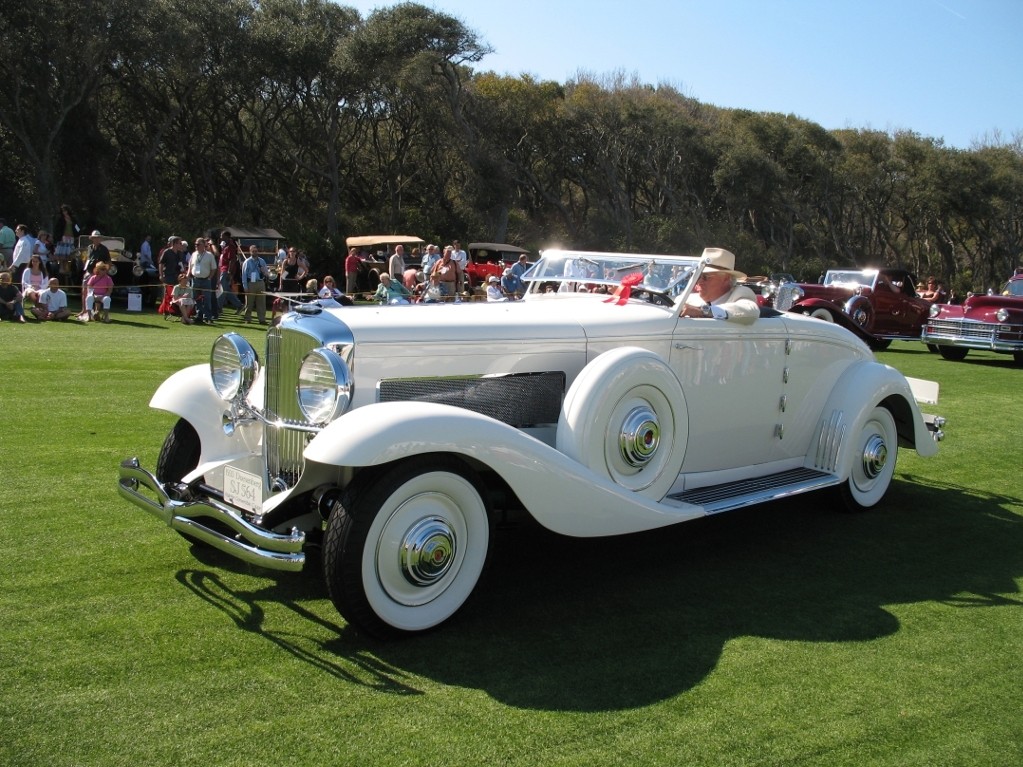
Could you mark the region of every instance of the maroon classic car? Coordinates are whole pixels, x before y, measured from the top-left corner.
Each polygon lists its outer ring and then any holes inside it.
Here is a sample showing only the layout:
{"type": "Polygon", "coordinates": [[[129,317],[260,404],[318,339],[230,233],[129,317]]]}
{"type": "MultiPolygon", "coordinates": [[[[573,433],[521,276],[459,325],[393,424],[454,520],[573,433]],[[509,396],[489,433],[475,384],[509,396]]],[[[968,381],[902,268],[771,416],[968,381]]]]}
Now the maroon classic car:
{"type": "Polygon", "coordinates": [[[821,283],[781,283],[764,288],[771,304],[778,310],[796,312],[859,329],[871,337],[875,348],[884,348],[892,340],[919,340],[922,328],[927,319],[932,304],[918,295],[915,289],[916,280],[913,274],[903,269],[884,268],[880,269],[837,269],[827,271],[821,283]]]}
{"type": "Polygon", "coordinates": [[[962,305],[935,304],[931,309],[929,318],[922,332],[921,340],[933,347],[947,360],[963,360],[971,348],[1013,355],[1015,363],[1023,365],[1023,274],[1018,269],[1016,274],[1005,284],[999,294],[975,295],[968,297],[962,305]]]}

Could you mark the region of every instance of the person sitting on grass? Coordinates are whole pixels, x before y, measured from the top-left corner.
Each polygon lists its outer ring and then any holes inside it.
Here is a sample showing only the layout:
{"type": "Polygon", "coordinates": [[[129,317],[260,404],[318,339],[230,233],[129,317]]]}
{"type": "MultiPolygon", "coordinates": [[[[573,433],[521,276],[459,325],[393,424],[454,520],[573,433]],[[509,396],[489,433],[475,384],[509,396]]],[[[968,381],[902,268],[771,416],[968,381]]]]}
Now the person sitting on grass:
{"type": "Polygon", "coordinates": [[[183,272],[179,275],[177,284],[173,289],[170,303],[172,307],[176,308],[180,315],[182,324],[193,324],[191,317],[195,303],[191,286],[190,287],[188,274],[183,272]]]}
{"type": "Polygon", "coordinates": [[[0,275],[0,320],[14,321],[24,323],[22,296],[21,292],[13,283],[12,274],[8,271],[2,271],[0,275]]]}
{"type": "Polygon", "coordinates": [[[48,282],[48,289],[39,294],[34,306],[30,310],[37,320],[41,321],[58,320],[65,320],[71,315],[68,306],[68,299],[66,293],[59,287],[59,278],[51,277],[48,282]]]}

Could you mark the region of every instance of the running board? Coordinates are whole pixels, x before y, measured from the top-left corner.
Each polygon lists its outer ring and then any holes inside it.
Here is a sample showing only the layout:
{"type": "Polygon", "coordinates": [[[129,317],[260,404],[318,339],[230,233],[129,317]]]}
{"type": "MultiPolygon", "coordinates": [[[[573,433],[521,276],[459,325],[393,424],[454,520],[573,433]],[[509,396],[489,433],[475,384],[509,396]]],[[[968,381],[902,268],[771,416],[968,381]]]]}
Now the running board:
{"type": "Polygon", "coordinates": [[[783,498],[839,484],[841,481],[836,475],[812,469],[800,468],[751,479],[698,488],[667,496],[673,500],[702,507],[708,514],[721,512],[783,498]]]}

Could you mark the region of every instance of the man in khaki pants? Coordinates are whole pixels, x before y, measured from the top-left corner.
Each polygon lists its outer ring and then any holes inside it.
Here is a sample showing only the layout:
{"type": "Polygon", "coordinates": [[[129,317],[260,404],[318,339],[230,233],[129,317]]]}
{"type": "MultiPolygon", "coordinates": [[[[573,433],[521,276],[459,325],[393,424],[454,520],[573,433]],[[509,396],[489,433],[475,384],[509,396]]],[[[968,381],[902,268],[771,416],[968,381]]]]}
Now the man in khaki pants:
{"type": "Polygon", "coordinates": [[[251,245],[247,256],[242,265],[242,284],[245,296],[244,315],[244,320],[247,324],[252,321],[252,313],[254,306],[260,324],[266,324],[265,314],[266,308],[265,283],[267,271],[267,265],[263,258],[258,255],[255,245],[251,245]]]}

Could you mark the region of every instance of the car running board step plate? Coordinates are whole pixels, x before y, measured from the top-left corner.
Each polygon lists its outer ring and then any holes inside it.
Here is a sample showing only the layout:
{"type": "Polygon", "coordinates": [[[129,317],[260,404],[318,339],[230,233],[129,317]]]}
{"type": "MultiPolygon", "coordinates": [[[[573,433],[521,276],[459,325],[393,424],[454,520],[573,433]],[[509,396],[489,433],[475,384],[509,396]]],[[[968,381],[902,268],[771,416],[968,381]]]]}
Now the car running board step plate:
{"type": "Polygon", "coordinates": [[[835,485],[841,482],[836,475],[814,469],[798,468],[761,477],[692,489],[668,496],[672,500],[703,507],[707,513],[716,513],[778,499],[835,485]]]}

